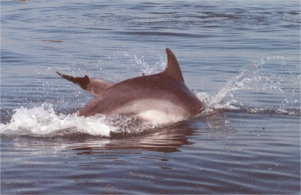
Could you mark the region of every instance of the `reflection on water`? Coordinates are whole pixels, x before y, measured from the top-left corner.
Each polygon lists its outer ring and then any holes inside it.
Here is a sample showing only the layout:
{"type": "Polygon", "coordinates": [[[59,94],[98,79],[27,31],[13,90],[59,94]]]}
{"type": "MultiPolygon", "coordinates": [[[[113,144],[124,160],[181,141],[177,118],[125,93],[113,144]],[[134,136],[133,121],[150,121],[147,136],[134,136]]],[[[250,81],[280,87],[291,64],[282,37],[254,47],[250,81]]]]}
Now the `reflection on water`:
{"type": "Polygon", "coordinates": [[[105,148],[109,150],[116,149],[129,149],[148,150],[160,152],[175,152],[179,151],[180,146],[193,144],[187,140],[187,136],[192,133],[193,129],[184,124],[171,128],[165,129],[161,129],[158,131],[147,135],[139,136],[127,139],[114,139],[109,143],[105,145],[105,148]]]}

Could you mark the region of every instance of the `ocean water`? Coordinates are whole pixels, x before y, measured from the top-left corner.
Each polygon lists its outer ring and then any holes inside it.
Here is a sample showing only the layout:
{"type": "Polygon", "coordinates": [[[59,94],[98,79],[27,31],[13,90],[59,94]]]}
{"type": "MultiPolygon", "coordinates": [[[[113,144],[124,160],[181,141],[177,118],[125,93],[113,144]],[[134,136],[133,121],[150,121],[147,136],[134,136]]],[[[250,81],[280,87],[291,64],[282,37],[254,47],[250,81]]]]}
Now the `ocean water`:
{"type": "Polygon", "coordinates": [[[136,1],[66,1],[2,0],[1,5],[1,117],[0,130],[1,152],[1,194],[142,194],[300,194],[300,1],[294,1],[181,1],[164,1],[158,2],[136,1]],[[83,118],[77,116],[78,111],[94,97],[58,76],[55,71],[74,76],[89,76],[115,82],[142,75],[161,72],[166,67],[166,54],[164,49],[168,47],[173,50],[180,64],[186,84],[206,106],[205,111],[185,121],[165,128],[151,128],[138,125],[128,118],[122,117],[111,119],[105,116],[83,118]]]}

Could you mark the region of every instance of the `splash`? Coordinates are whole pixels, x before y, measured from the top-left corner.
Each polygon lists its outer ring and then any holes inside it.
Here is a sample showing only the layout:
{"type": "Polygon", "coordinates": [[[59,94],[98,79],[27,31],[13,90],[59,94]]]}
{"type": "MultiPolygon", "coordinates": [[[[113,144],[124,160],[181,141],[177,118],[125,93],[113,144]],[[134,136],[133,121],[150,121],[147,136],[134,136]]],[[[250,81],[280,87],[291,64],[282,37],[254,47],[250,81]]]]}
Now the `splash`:
{"type": "Polygon", "coordinates": [[[246,111],[252,113],[262,113],[286,115],[300,115],[300,97],[298,91],[300,92],[300,88],[299,84],[300,76],[295,76],[301,65],[291,66],[285,66],[288,64],[283,56],[270,56],[248,65],[235,77],[229,80],[219,91],[214,97],[202,92],[197,93],[197,97],[206,105],[207,112],[215,110],[235,110],[246,111]],[[266,96],[264,98],[269,98],[267,95],[276,99],[282,98],[281,104],[271,107],[267,106],[264,108],[250,105],[246,106],[245,103],[238,103],[234,94],[234,92],[244,90],[250,93],[252,91],[261,92],[265,92],[266,96]],[[295,85],[295,89],[289,89],[293,87],[295,85]],[[285,85],[291,86],[289,88],[285,85]],[[228,100],[225,100],[227,96],[228,100]]]}
{"type": "Polygon", "coordinates": [[[79,117],[77,113],[69,114],[56,114],[51,104],[45,103],[40,106],[29,109],[23,107],[16,109],[9,123],[6,124],[0,123],[0,135],[19,135],[17,136],[27,135],[35,137],[53,137],[70,135],[75,134],[85,134],[93,136],[107,137],[116,136],[124,136],[140,134],[147,130],[151,129],[152,127],[141,122],[133,118],[125,116],[109,116],[99,115],[88,117],[79,117]]]}
{"type": "Polygon", "coordinates": [[[156,73],[162,71],[166,66],[166,60],[163,60],[162,56],[159,57],[161,58],[159,62],[157,62],[153,65],[148,64],[148,63],[145,59],[144,61],[144,57],[141,57],[139,58],[135,55],[131,61],[132,63],[132,65],[141,67],[141,73],[147,75],[156,73]]]}
{"type": "MultiPolygon", "coordinates": [[[[252,89],[245,84],[258,81],[261,81],[261,79],[258,75],[259,69],[257,68],[265,64],[270,58],[271,57],[268,57],[247,66],[239,73],[239,75],[229,80],[226,84],[218,93],[215,97],[211,103],[216,104],[222,101],[225,97],[227,95],[234,91],[242,89],[252,89]]],[[[272,88],[277,89],[281,91],[281,89],[274,85],[269,86],[269,88],[272,88]]],[[[275,57],[278,58],[283,59],[283,57],[278,56],[280,57],[275,57]]],[[[267,87],[264,87],[263,90],[267,87]]]]}

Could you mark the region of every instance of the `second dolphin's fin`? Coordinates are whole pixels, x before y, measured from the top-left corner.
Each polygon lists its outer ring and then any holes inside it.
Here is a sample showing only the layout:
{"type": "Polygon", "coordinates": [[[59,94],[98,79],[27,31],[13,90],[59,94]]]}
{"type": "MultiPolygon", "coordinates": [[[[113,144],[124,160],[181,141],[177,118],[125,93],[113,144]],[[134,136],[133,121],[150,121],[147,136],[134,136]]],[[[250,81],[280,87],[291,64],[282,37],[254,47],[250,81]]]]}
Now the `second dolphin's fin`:
{"type": "Polygon", "coordinates": [[[115,84],[111,82],[98,79],[91,78],[91,79],[86,75],[83,77],[74,77],[67,75],[61,74],[63,73],[55,72],[63,78],[78,85],[83,89],[88,92],[96,96],[98,96],[100,93],[113,85],[115,84]]]}

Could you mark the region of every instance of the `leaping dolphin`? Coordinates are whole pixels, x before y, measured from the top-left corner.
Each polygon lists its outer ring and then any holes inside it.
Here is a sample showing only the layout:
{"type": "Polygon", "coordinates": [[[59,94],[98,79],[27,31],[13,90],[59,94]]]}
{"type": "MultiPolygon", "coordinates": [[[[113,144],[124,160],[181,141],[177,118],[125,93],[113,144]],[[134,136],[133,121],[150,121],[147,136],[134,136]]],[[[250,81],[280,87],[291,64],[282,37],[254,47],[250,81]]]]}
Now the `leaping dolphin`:
{"type": "Polygon", "coordinates": [[[98,79],[91,79],[86,75],[83,77],[74,77],[62,74],[57,72],[60,76],[78,85],[85,90],[95,95],[95,98],[91,101],[79,112],[79,116],[84,116],[86,117],[98,114],[109,115],[126,115],[134,117],[142,121],[155,126],[160,125],[164,125],[178,122],[186,119],[204,110],[204,105],[187,87],[184,82],[184,79],[178,62],[173,52],[168,48],[166,48],[167,58],[167,67],[163,72],[151,75],[145,75],[125,80],[115,84],[111,82],[105,81],[98,79]]]}

